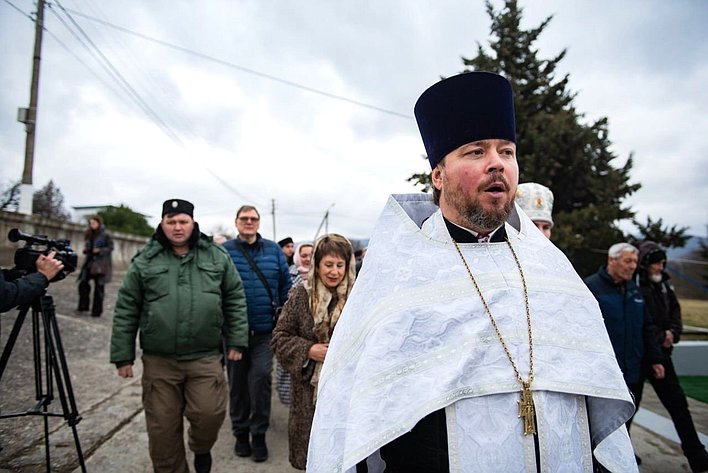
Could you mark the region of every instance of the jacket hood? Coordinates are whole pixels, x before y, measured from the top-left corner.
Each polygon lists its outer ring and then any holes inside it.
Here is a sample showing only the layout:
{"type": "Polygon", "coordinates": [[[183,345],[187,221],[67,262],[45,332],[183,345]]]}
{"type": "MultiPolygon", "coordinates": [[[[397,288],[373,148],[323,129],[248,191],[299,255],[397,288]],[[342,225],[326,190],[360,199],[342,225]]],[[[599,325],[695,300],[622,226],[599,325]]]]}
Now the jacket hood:
{"type": "Polygon", "coordinates": [[[637,247],[639,250],[639,267],[646,268],[651,264],[662,260],[666,260],[667,256],[665,250],[656,242],[647,240],[638,244],[637,247]]]}

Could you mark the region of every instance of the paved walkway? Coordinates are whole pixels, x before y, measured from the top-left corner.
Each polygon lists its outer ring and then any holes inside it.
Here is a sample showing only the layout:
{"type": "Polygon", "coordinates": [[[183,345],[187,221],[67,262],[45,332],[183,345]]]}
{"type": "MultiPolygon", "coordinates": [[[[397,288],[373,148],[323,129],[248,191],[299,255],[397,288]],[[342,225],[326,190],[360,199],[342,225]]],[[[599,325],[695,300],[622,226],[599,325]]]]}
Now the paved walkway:
{"type": "MultiPolygon", "coordinates": [[[[141,401],[140,364],[136,365],[136,378],[129,381],[119,379],[113,366],[108,363],[108,346],[110,337],[111,319],[118,283],[111,283],[106,292],[105,316],[97,318],[74,313],[77,297],[75,279],[71,276],[65,280],[52,284],[48,290],[53,297],[78,409],[82,418],[77,428],[88,471],[101,473],[124,472],[151,472],[141,401]]],[[[42,419],[36,415],[0,420],[0,473],[8,471],[26,473],[45,472],[46,468],[42,419]]],[[[227,420],[213,451],[215,472],[294,473],[287,460],[287,411],[274,397],[271,427],[268,436],[270,460],[260,465],[249,460],[235,457],[232,452],[233,442],[227,420]]],[[[6,371],[0,383],[0,413],[25,412],[34,402],[34,370],[33,366],[31,322],[28,318],[24,324],[6,371]]],[[[690,472],[676,442],[670,441],[670,433],[651,420],[655,418],[650,415],[650,420],[639,419],[633,431],[633,441],[636,451],[643,458],[642,473],[690,472]],[[660,435],[644,427],[660,430],[660,435]]],[[[79,472],[74,441],[70,429],[60,419],[52,418],[48,422],[52,471],[62,473],[79,472]]],[[[691,409],[699,429],[708,434],[708,405],[691,401],[691,409]]],[[[0,345],[4,347],[16,316],[16,310],[0,316],[0,345]]],[[[652,388],[647,386],[643,406],[654,415],[667,416],[655,398],[652,388]]],[[[61,403],[56,399],[49,405],[54,412],[61,411],[61,403]]]]}

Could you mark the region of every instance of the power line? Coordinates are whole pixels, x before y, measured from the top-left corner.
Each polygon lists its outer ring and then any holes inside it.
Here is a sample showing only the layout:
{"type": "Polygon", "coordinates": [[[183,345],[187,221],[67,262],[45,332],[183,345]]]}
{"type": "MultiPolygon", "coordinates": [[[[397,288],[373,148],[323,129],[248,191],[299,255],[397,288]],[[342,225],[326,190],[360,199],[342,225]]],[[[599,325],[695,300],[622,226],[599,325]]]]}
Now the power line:
{"type": "Polygon", "coordinates": [[[114,24],[101,19],[95,18],[75,10],[68,9],[73,13],[86,19],[100,23],[104,25],[157,44],[219,64],[228,67],[239,70],[246,73],[260,77],[302,90],[313,93],[333,99],[345,102],[361,107],[402,118],[413,119],[411,115],[401,113],[332,93],[285,79],[221,59],[190,49],[161,40],[114,24]]]}
{"type": "MultiPolygon", "coordinates": [[[[108,82],[103,78],[77,54],[73,49],[68,47],[54,32],[47,28],[46,23],[42,27],[44,32],[51,36],[54,40],[58,44],[97,79],[101,83],[115,94],[117,98],[124,99],[124,95],[118,91],[108,82]]],[[[81,45],[95,57],[86,44],[66,23],[56,12],[51,9],[51,4],[49,4],[50,10],[60,21],[81,45]]],[[[30,14],[23,11],[13,4],[8,0],[3,0],[22,15],[28,18],[31,22],[35,23],[35,18],[30,14]]],[[[111,73],[103,67],[107,74],[115,79],[111,73]]]]}
{"type": "MultiPolygon", "coordinates": [[[[127,92],[129,96],[158,128],[175,143],[186,151],[186,145],[179,135],[155,112],[102,52],[60,2],[56,0],[57,4],[86,40],[85,42],[62,18],[50,5],[50,10],[82,46],[86,49],[113,80],[127,92]]],[[[205,170],[214,178],[235,195],[244,200],[254,201],[239,192],[217,174],[202,163],[205,170]]],[[[71,54],[95,75],[95,71],[73,53],[71,54]]],[[[9,1],[4,0],[22,14],[34,21],[32,17],[23,12],[9,1]]],[[[64,49],[71,51],[62,42],[57,39],[64,49]]],[[[109,86],[110,90],[116,91],[109,86]]],[[[52,33],[53,38],[57,37],[52,33]]]]}
{"type": "Polygon", "coordinates": [[[34,22],[35,20],[31,15],[23,11],[18,7],[8,0],[4,0],[5,2],[17,11],[22,15],[27,17],[32,21],[34,22]]]}
{"type": "MultiPolygon", "coordinates": [[[[174,141],[183,146],[185,145],[179,136],[149,105],[132,86],[91,39],[88,35],[58,0],[54,1],[92,48],[88,48],[84,42],[77,37],[77,40],[95,56],[97,54],[100,59],[99,64],[124,88],[133,99],[136,104],[150,117],[152,121],[156,124],[174,141]]],[[[75,33],[50,6],[50,9],[55,15],[69,30],[76,37],[75,33]]]]}
{"type": "MultiPolygon", "coordinates": [[[[127,41],[130,37],[118,31],[103,26],[97,23],[91,23],[92,28],[86,30],[107,49],[116,66],[123,72],[124,76],[128,77],[136,90],[142,91],[145,97],[145,90],[156,112],[160,112],[162,116],[167,115],[168,121],[174,128],[179,129],[183,137],[192,138],[196,136],[189,131],[198,128],[184,114],[180,113],[170,106],[174,101],[174,93],[170,94],[161,82],[145,68],[143,62],[139,60],[139,54],[132,50],[127,41]],[[166,103],[168,108],[164,107],[166,103]]],[[[85,0],[81,4],[94,16],[105,20],[109,19],[94,0],[85,0]]],[[[87,25],[83,25],[85,29],[87,25]]]]}
{"type": "MultiPolygon", "coordinates": [[[[58,0],[54,0],[64,13],[78,29],[98,54],[103,61],[107,64],[111,71],[115,73],[115,77],[119,80],[119,84],[123,85],[130,95],[149,117],[167,136],[182,148],[186,150],[186,145],[179,135],[147,104],[138,93],[100,50],[62,4],[58,0]]],[[[251,200],[239,192],[217,174],[205,165],[203,165],[204,169],[214,178],[234,194],[239,197],[246,200],[251,200]]],[[[59,16],[55,14],[70,31],[72,30],[63,22],[59,16]]]]}

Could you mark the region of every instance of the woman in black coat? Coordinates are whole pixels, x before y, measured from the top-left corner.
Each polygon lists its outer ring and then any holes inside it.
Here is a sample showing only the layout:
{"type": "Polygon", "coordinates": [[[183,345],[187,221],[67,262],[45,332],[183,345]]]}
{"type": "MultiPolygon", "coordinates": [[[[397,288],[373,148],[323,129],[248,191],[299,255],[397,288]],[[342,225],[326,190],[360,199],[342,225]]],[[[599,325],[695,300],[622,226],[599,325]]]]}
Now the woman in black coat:
{"type": "Polygon", "coordinates": [[[83,312],[89,310],[91,289],[89,281],[94,280],[94,291],[93,304],[91,308],[91,315],[97,317],[101,315],[103,308],[104,289],[106,283],[110,282],[112,274],[111,254],[113,250],[113,241],[102,220],[100,216],[90,216],[89,221],[89,226],[85,232],[85,241],[83,253],[86,257],[78,277],[79,283],[79,302],[78,311],[83,312]]]}

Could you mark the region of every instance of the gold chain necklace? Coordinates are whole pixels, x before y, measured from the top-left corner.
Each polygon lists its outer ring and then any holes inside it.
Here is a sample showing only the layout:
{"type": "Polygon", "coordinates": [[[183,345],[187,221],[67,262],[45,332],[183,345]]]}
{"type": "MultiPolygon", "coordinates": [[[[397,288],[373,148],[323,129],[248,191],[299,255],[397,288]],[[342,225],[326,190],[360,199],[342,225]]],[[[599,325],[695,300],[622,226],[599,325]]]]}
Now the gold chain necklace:
{"type": "Polygon", "coordinates": [[[524,274],[519,260],[510,242],[506,238],[506,242],[510,249],[520,273],[524,292],[525,303],[529,343],[529,363],[530,367],[528,380],[524,380],[520,374],[487,303],[478,284],[469,267],[456,241],[452,239],[454,245],[468,273],[488,315],[493,327],[519,382],[522,386],[521,398],[518,402],[519,411],[517,416],[524,419],[524,435],[536,434],[535,417],[535,408],[533,402],[532,393],[530,387],[534,377],[533,352],[533,343],[529,303],[528,290],[524,274]]]}

